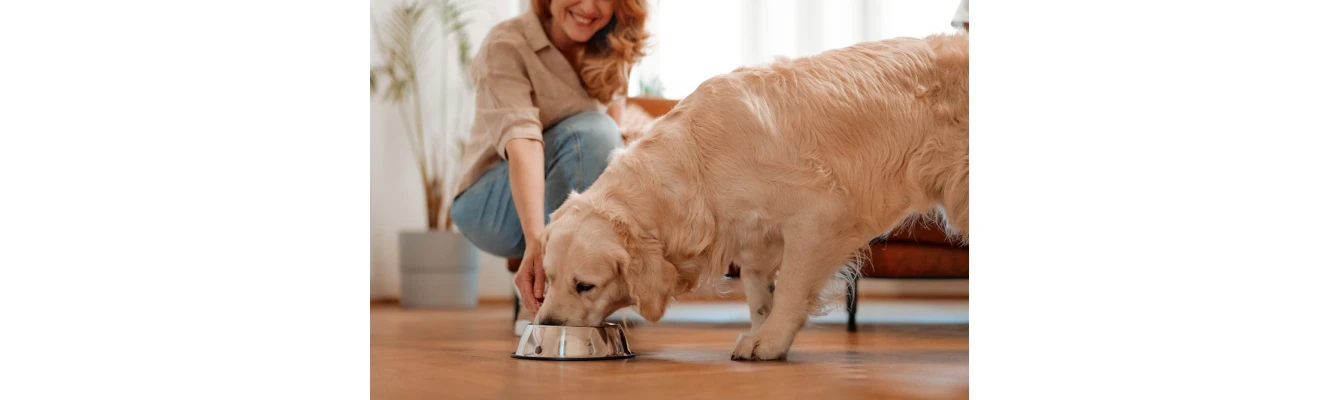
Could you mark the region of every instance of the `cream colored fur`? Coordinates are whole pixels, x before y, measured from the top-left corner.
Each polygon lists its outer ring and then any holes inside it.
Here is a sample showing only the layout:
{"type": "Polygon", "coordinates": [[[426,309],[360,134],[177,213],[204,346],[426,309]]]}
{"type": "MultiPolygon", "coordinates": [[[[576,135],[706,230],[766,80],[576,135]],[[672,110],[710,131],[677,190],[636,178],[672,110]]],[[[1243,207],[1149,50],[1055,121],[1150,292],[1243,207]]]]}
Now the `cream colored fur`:
{"type": "Polygon", "coordinates": [[[658,321],[673,296],[721,278],[732,261],[740,267],[754,323],[749,333],[742,335],[731,358],[751,360],[783,360],[798,330],[807,322],[808,313],[821,306],[820,293],[836,274],[850,277],[852,261],[870,241],[922,211],[940,208],[949,226],[967,242],[969,218],[968,183],[968,36],[938,36],[921,39],[904,38],[864,43],[810,57],[742,69],[710,79],[654,125],[650,134],[613,156],[610,166],[588,191],[573,195],[555,212],[542,240],[546,246],[544,265],[551,283],[538,317],[542,324],[595,325],[621,307],[635,306],[646,319],[658,321]],[[579,294],[578,283],[594,287],[579,294]]]}

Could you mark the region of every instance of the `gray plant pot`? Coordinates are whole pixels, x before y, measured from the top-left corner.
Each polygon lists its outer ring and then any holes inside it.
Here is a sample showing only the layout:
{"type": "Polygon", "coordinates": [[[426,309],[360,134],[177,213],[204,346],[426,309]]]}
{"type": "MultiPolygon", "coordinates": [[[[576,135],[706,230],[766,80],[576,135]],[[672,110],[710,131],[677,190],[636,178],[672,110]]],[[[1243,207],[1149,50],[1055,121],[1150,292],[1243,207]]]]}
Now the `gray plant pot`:
{"type": "Polygon", "coordinates": [[[408,308],[475,308],[478,304],[478,249],[459,233],[448,231],[407,231],[399,233],[399,246],[401,282],[401,306],[408,308]]]}

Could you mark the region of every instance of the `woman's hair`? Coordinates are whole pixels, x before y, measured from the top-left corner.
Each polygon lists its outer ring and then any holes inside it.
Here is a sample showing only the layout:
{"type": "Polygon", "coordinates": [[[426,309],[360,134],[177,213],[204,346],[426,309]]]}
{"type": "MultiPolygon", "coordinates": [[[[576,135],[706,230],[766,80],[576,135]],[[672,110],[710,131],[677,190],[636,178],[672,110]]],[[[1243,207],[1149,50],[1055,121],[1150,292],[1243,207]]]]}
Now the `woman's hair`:
{"type": "MultiPolygon", "coordinates": [[[[645,31],[645,24],[648,14],[645,0],[618,0],[615,4],[613,16],[606,26],[594,34],[586,43],[579,74],[586,88],[588,95],[604,103],[608,103],[616,94],[627,89],[632,66],[642,59],[649,34],[645,31]]],[[[550,21],[552,17],[549,8],[551,0],[531,0],[531,9],[539,16],[541,21],[550,21]]]]}

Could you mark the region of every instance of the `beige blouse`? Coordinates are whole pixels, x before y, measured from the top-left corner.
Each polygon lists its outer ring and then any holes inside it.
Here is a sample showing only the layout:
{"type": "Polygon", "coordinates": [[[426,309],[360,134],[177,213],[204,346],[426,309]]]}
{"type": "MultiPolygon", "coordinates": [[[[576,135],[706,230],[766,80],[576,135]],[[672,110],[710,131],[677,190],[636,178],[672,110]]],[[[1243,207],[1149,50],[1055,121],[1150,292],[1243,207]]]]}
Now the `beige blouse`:
{"type": "Polygon", "coordinates": [[[503,21],[489,31],[471,67],[471,76],[476,85],[476,113],[469,139],[465,147],[462,162],[465,169],[455,193],[462,193],[490,168],[506,157],[505,146],[511,139],[528,138],[542,141],[542,131],[568,116],[587,111],[604,111],[606,107],[588,95],[579,77],[567,60],[547,37],[537,16],[530,11],[519,16],[503,21]]]}

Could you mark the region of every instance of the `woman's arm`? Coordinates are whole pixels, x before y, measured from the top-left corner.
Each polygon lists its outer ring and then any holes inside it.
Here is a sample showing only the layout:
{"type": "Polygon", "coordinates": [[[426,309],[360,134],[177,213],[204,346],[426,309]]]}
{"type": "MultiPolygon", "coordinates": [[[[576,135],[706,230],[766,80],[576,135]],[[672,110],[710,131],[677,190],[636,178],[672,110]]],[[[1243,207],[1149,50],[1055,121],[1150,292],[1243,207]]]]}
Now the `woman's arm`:
{"type": "Polygon", "coordinates": [[[506,145],[509,162],[509,177],[514,203],[528,249],[538,245],[540,235],[544,227],[544,148],[542,142],[532,139],[519,138],[510,140],[506,145]]]}
{"type": "Polygon", "coordinates": [[[543,202],[544,174],[544,158],[541,123],[538,118],[539,111],[532,98],[534,87],[526,71],[522,53],[531,50],[508,41],[494,41],[484,45],[471,68],[476,82],[476,107],[478,112],[475,123],[492,136],[500,157],[509,163],[509,181],[514,204],[527,243],[537,240],[544,227],[543,202]]]}
{"type": "Polygon", "coordinates": [[[476,127],[489,139],[501,158],[509,162],[509,183],[526,246],[521,265],[515,280],[522,302],[532,314],[537,311],[544,295],[545,279],[542,263],[543,249],[538,242],[544,226],[543,194],[544,168],[543,134],[538,109],[532,100],[533,86],[529,79],[522,54],[531,51],[528,46],[509,41],[493,41],[483,45],[471,68],[476,84],[476,127]]]}

